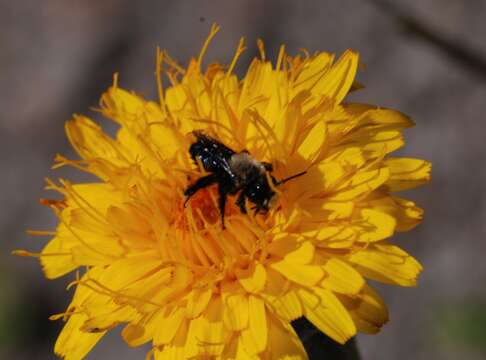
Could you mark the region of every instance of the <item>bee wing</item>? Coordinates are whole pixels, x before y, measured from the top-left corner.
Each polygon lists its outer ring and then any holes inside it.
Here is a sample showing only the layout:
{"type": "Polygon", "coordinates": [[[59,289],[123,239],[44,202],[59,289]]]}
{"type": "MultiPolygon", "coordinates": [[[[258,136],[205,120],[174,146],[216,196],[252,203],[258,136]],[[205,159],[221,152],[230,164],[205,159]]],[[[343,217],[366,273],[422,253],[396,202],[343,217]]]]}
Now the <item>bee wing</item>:
{"type": "Polygon", "coordinates": [[[229,163],[230,159],[236,153],[234,151],[219,141],[201,131],[197,130],[198,131],[193,131],[193,135],[196,137],[197,141],[191,145],[190,152],[192,158],[197,162],[196,158],[200,159],[206,171],[217,173],[223,171],[227,173],[228,175],[233,176],[229,163]]]}
{"type": "Polygon", "coordinates": [[[192,132],[196,138],[198,143],[211,149],[215,152],[215,154],[222,158],[229,159],[236,152],[231,149],[216,139],[208,135],[201,130],[197,130],[192,132]]]}

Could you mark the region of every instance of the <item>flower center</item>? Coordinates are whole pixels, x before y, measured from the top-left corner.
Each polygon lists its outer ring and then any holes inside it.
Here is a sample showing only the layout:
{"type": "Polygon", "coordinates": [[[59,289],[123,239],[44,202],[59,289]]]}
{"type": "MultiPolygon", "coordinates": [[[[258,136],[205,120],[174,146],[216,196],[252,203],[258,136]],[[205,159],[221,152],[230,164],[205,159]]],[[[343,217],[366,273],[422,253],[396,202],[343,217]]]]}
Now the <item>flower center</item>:
{"type": "Polygon", "coordinates": [[[186,226],[193,226],[194,230],[203,231],[209,226],[216,225],[220,220],[221,216],[217,204],[217,199],[215,187],[202,189],[192,196],[187,203],[182,215],[182,223],[186,226]]]}
{"type": "Polygon", "coordinates": [[[176,252],[171,256],[175,259],[182,258],[197,267],[210,267],[228,274],[234,266],[241,267],[239,261],[243,258],[251,258],[258,253],[258,229],[254,219],[241,213],[238,206],[234,204],[234,198],[230,197],[227,201],[225,215],[225,230],[222,226],[220,210],[218,204],[219,197],[216,185],[200,190],[191,197],[184,208],[184,197],[180,198],[180,205],[175,213],[170,237],[173,248],[176,252]]]}

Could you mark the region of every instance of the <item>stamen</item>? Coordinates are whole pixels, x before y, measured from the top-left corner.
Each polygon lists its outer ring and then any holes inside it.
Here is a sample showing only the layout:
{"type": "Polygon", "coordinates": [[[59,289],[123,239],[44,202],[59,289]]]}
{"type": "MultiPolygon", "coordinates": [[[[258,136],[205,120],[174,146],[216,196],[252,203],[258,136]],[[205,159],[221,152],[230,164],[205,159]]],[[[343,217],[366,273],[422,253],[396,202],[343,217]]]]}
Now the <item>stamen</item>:
{"type": "MultiPolygon", "coordinates": [[[[239,128],[239,124],[240,118],[239,120],[235,113],[234,115],[233,109],[229,104],[227,98],[225,97],[231,95],[229,94],[225,95],[223,91],[220,87],[216,87],[216,91],[218,96],[214,96],[215,100],[220,100],[224,106],[224,110],[230,121],[231,126],[234,130],[239,128]]],[[[215,102],[213,106],[215,107],[215,111],[219,111],[220,105],[215,102]]],[[[232,137],[235,137],[235,132],[231,130],[232,137]]]]}
{"type": "Polygon", "coordinates": [[[162,111],[165,116],[167,115],[167,111],[165,101],[163,87],[161,72],[162,65],[164,60],[164,54],[161,50],[160,47],[157,47],[156,54],[156,77],[158,93],[160,105],[160,107],[162,111]]]}
{"type": "Polygon", "coordinates": [[[81,314],[85,312],[81,310],[76,311],[68,309],[66,312],[62,313],[54,314],[48,317],[50,318],[47,318],[51,321],[56,321],[60,319],[62,319],[65,321],[71,316],[77,314],[81,314]]]}
{"type": "Polygon", "coordinates": [[[250,114],[254,125],[257,130],[261,135],[261,137],[267,146],[267,148],[271,155],[271,158],[278,159],[284,158],[286,153],[282,145],[279,141],[275,133],[271,127],[264,121],[256,111],[251,111],[250,114]],[[267,131],[267,135],[271,137],[274,141],[275,146],[271,146],[267,139],[267,137],[260,128],[260,124],[267,131]],[[279,150],[280,154],[274,152],[275,148],[279,150]]]}
{"type": "Polygon", "coordinates": [[[152,347],[147,353],[145,359],[146,360],[152,360],[152,358],[155,359],[155,354],[154,356],[155,351],[155,347],[152,347]]]}
{"type": "MultiPolygon", "coordinates": [[[[193,209],[191,204],[190,206],[190,211],[187,212],[187,219],[189,222],[189,228],[191,232],[191,236],[193,236],[199,243],[201,247],[205,254],[213,264],[219,263],[220,259],[220,254],[218,254],[219,250],[215,249],[211,241],[206,237],[201,237],[198,233],[200,230],[200,226],[197,225],[196,221],[193,216],[193,209]]],[[[199,213],[200,219],[204,219],[203,213],[199,213]]]]}
{"type": "Polygon", "coordinates": [[[209,45],[211,41],[217,33],[219,31],[220,27],[215,24],[213,24],[211,28],[210,33],[203,46],[200,52],[197,62],[197,67],[199,71],[201,68],[202,61],[209,45]]]}
{"type": "Polygon", "coordinates": [[[271,189],[271,190],[280,195],[281,193],[281,191],[275,186],[279,184],[274,184],[273,180],[268,171],[264,173],[267,179],[267,181],[271,189]]]}
{"type": "Polygon", "coordinates": [[[57,209],[53,208],[54,211],[58,217],[60,221],[73,236],[83,245],[90,250],[104,257],[108,257],[113,258],[113,254],[106,254],[100,251],[95,247],[89,244],[80,236],[75,232],[69,224],[64,220],[62,216],[57,209]]]}
{"type": "Polygon", "coordinates": [[[24,257],[37,257],[35,258],[54,256],[72,256],[71,252],[67,253],[60,252],[44,253],[37,253],[31,252],[24,250],[15,250],[10,253],[13,255],[24,257]]]}
{"type": "Polygon", "coordinates": [[[113,83],[112,87],[116,90],[118,87],[118,82],[119,76],[118,72],[115,72],[113,76],[113,83]]]}
{"type": "Polygon", "coordinates": [[[238,60],[241,55],[246,49],[245,45],[245,41],[243,37],[241,38],[240,38],[238,46],[233,59],[229,68],[226,74],[226,78],[228,78],[230,76],[234,69],[238,60]]]}
{"type": "Polygon", "coordinates": [[[60,210],[67,207],[66,201],[64,200],[56,200],[52,199],[40,198],[39,201],[42,205],[50,207],[55,207],[60,210]]]}
{"type": "Polygon", "coordinates": [[[285,45],[281,45],[280,48],[277,61],[275,68],[278,72],[280,70],[285,56],[285,45]]]}
{"type": "Polygon", "coordinates": [[[264,43],[262,39],[260,38],[258,38],[257,41],[257,46],[259,50],[261,59],[264,63],[266,59],[266,57],[264,43]]]}
{"type": "Polygon", "coordinates": [[[308,86],[309,90],[312,90],[317,83],[318,83],[331,67],[332,61],[330,61],[321,71],[317,72],[306,78],[302,79],[298,82],[295,83],[294,86],[297,87],[301,85],[302,83],[310,81],[312,78],[316,78],[313,84],[308,86]]]}
{"type": "Polygon", "coordinates": [[[226,224],[227,232],[232,234],[241,247],[246,253],[251,253],[253,245],[252,239],[253,241],[253,235],[244,225],[238,224],[236,226],[235,222],[229,222],[226,224]]]}
{"type": "Polygon", "coordinates": [[[67,195],[71,195],[70,197],[79,207],[81,209],[87,213],[92,219],[101,224],[104,225],[106,224],[106,219],[102,213],[91,204],[83,197],[76,191],[69,181],[61,179],[60,181],[67,191],[67,195]],[[85,206],[82,205],[84,202],[85,206]]]}
{"type": "Polygon", "coordinates": [[[199,110],[200,110],[195,97],[190,88],[186,86],[183,86],[182,88],[186,95],[186,100],[188,104],[192,107],[192,111],[196,114],[197,117],[203,117],[199,110]]]}
{"type": "MultiPolygon", "coordinates": [[[[163,51],[164,55],[163,57],[163,61],[169,66],[171,67],[171,70],[175,71],[176,74],[179,74],[184,75],[186,72],[186,70],[182,67],[165,51],[163,51]]],[[[170,74],[166,72],[167,76],[168,75],[170,74]]]]}
{"type": "Polygon", "coordinates": [[[81,165],[86,163],[86,161],[82,160],[70,160],[64,157],[59,154],[56,154],[54,161],[56,162],[55,164],[51,166],[51,169],[57,169],[64,166],[71,166],[84,172],[91,174],[93,174],[93,172],[92,171],[88,169],[88,165],[81,165]]]}
{"type": "Polygon", "coordinates": [[[213,125],[220,128],[224,130],[228,133],[228,135],[232,136],[234,135],[234,131],[230,129],[230,128],[219,122],[207,119],[197,118],[191,118],[192,121],[197,122],[213,125]]]}
{"type": "Polygon", "coordinates": [[[138,308],[141,304],[152,305],[158,308],[162,308],[165,304],[163,302],[159,303],[155,303],[149,300],[136,296],[125,294],[119,291],[113,290],[102,284],[98,281],[89,277],[88,279],[84,280],[79,280],[78,285],[84,286],[97,293],[115,298],[121,301],[133,300],[138,304],[130,304],[138,308]],[[95,285],[93,286],[88,283],[92,283],[95,285]],[[97,286],[100,288],[98,290],[95,286],[97,286]]]}
{"type": "Polygon", "coordinates": [[[188,238],[191,240],[191,244],[194,250],[196,256],[199,261],[203,266],[207,267],[211,265],[208,258],[203,249],[199,240],[201,239],[197,236],[194,236],[194,234],[190,234],[192,235],[188,238]]]}
{"type": "Polygon", "coordinates": [[[25,232],[29,235],[38,236],[54,236],[58,233],[54,231],[50,231],[34,230],[28,230],[25,232]]]}

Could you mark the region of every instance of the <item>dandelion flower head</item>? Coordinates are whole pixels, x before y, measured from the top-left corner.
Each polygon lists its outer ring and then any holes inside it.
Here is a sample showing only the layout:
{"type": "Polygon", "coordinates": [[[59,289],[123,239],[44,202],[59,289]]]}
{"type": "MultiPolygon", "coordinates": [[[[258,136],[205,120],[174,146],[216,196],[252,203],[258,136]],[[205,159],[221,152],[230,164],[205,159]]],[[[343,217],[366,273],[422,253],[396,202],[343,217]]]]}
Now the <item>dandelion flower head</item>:
{"type": "Polygon", "coordinates": [[[55,345],[55,352],[66,359],[82,359],[109,330],[122,325],[122,338],[131,346],[152,343],[149,355],[157,359],[213,358],[232,359],[304,359],[308,357],[290,322],[303,316],[337,342],[344,343],[358,332],[376,333],[388,319],[387,306],[366,280],[413,287],[422,268],[412,256],[389,241],[394,232],[410,230],[422,220],[422,211],[413,202],[393,194],[428,182],[431,164],[419,159],[388,156],[404,144],[401,131],[414,123],[399,111],[344,101],[348,93],[359,87],[355,81],[359,55],[350,49],[337,59],[325,52],[289,56],[282,47],[275,63],[266,60],[263,44],[258,42],[260,53],[240,80],[233,71],[244,46],[241,40],[231,65],[212,64],[202,69],[202,59],[217,27],[213,28],[199,55],[185,69],[163,52],[157,52],[157,78],[160,101],[149,101],[120,87],[117,81],[102,95],[100,113],[119,124],[115,138],[109,136],[93,121],[79,114],[66,123],[67,137],[81,158],[73,161],[58,154],[55,167],[69,165],[98,176],[98,181],[74,184],[66,180],[48,181],[48,188],[62,194],[62,200],[42,200],[57,214],[60,224],[40,254],[21,252],[17,254],[39,256],[46,277],[53,279],[74,271],[74,296],[66,311],[51,318],[66,321],[55,345]],[[203,131],[236,151],[246,150],[257,160],[272,163],[274,178],[281,179],[306,171],[304,175],[279,186],[277,204],[266,214],[243,214],[230,196],[226,207],[225,230],[221,226],[216,185],[200,190],[185,205],[184,189],[201,176],[201,167],[193,162],[188,152],[195,130],[203,131]],[[163,90],[162,74],[170,81],[163,90]]]}

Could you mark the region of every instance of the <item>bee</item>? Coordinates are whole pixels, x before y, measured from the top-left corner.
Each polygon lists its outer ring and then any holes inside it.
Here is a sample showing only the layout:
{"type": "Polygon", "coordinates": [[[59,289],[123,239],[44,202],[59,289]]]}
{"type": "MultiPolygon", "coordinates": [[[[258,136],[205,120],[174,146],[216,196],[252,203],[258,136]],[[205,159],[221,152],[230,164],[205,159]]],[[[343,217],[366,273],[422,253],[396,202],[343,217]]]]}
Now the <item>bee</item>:
{"type": "Polygon", "coordinates": [[[273,167],[271,163],[258,161],[246,150],[236,152],[212,137],[201,131],[193,131],[196,141],[190,145],[189,151],[191,158],[197,163],[201,165],[208,174],[200,178],[186,188],[184,193],[186,197],[184,207],[195,192],[217,183],[219,196],[218,203],[223,230],[225,228],[224,221],[226,203],[229,195],[237,195],[236,203],[242,214],[247,214],[246,199],[254,205],[255,215],[260,212],[265,213],[277,202],[277,196],[276,187],[307,172],[304,171],[279,181],[272,175],[273,167]]]}

